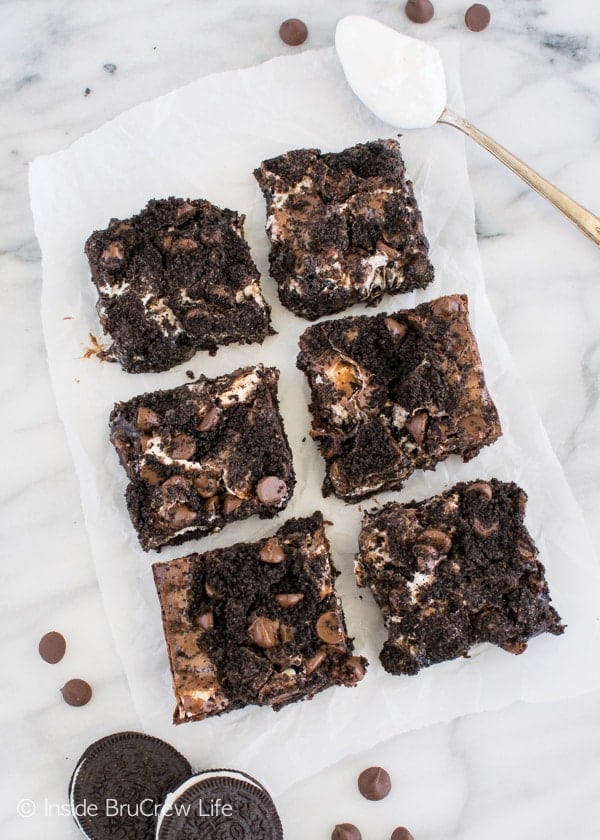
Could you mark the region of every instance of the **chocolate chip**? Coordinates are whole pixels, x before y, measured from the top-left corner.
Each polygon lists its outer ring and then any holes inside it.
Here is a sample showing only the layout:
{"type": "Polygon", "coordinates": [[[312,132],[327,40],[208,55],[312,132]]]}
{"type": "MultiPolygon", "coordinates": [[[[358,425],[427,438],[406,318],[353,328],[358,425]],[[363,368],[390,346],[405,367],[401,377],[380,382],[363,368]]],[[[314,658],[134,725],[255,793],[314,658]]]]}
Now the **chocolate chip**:
{"type": "Polygon", "coordinates": [[[358,788],[363,797],[370,801],[379,801],[386,797],[390,792],[391,788],[391,780],[387,771],[380,767],[370,767],[361,772],[358,778],[358,788]]]}
{"type": "Polygon", "coordinates": [[[178,206],[176,213],[176,217],[177,221],[188,217],[195,214],[196,210],[195,206],[188,202],[184,202],[178,206]]]}
{"type": "Polygon", "coordinates": [[[412,418],[405,423],[407,429],[414,439],[417,444],[422,444],[425,438],[428,418],[428,414],[425,410],[414,414],[412,418]]]}
{"type": "Polygon", "coordinates": [[[194,523],[197,518],[196,512],[191,509],[186,505],[180,504],[171,509],[166,511],[164,515],[169,524],[174,528],[179,529],[186,527],[194,523]]]}
{"type": "Polygon", "coordinates": [[[460,311],[461,307],[461,301],[456,297],[449,296],[438,299],[431,304],[431,311],[433,315],[440,317],[448,317],[460,311]]]}
{"type": "Polygon", "coordinates": [[[260,551],[259,556],[262,561],[271,564],[278,564],[282,562],[285,556],[282,546],[276,538],[270,538],[265,542],[260,551]]]}
{"type": "Polygon", "coordinates": [[[283,42],[290,46],[298,46],[306,41],[308,34],[307,26],[299,19],[295,18],[291,18],[286,20],[280,25],[279,34],[283,42]]]}
{"type": "Polygon", "coordinates": [[[432,19],[434,12],[434,8],[430,0],[408,0],[405,7],[406,16],[413,22],[418,23],[425,23],[432,19]]]}
{"type": "Polygon", "coordinates": [[[211,598],[215,598],[215,599],[219,600],[223,598],[222,594],[213,586],[207,582],[205,585],[205,591],[207,595],[211,598]]]}
{"type": "Polygon", "coordinates": [[[270,505],[274,505],[280,503],[287,495],[287,486],[283,480],[276,476],[266,476],[257,483],[256,489],[256,493],[259,499],[263,504],[270,505]]]}
{"type": "Polygon", "coordinates": [[[333,611],[329,611],[322,614],[317,621],[316,626],[316,632],[320,639],[328,644],[334,645],[338,644],[344,640],[344,631],[339,617],[337,613],[333,611]]]}
{"type": "Polygon", "coordinates": [[[63,698],[67,704],[77,707],[85,705],[89,702],[92,696],[92,690],[89,684],[85,681],[81,679],[71,679],[62,687],[61,692],[63,698]]]}
{"type": "Polygon", "coordinates": [[[204,475],[200,475],[195,479],[194,484],[200,496],[207,498],[214,496],[218,489],[218,481],[214,478],[204,475]]]}
{"type": "Polygon", "coordinates": [[[484,537],[488,537],[496,533],[499,529],[499,522],[497,521],[492,522],[490,525],[485,525],[479,518],[475,517],[473,521],[473,529],[479,536],[484,537]]]}
{"type": "Polygon", "coordinates": [[[477,492],[482,494],[487,497],[488,500],[491,500],[493,496],[493,488],[488,482],[478,481],[471,484],[465,488],[465,495],[473,492],[477,492]]]}
{"type": "Polygon", "coordinates": [[[487,6],[477,3],[469,7],[465,14],[465,23],[469,30],[476,32],[484,30],[490,22],[491,16],[490,12],[487,6]]]}
{"type": "Polygon", "coordinates": [[[237,497],[230,494],[226,494],[224,498],[223,505],[223,512],[227,515],[231,514],[237,510],[240,506],[242,504],[242,500],[237,497]]]}
{"type": "Polygon", "coordinates": [[[406,337],[408,330],[407,325],[390,317],[384,317],[384,324],[390,333],[395,344],[399,344],[406,337]]]}
{"type": "Polygon", "coordinates": [[[152,468],[147,465],[143,465],[140,469],[140,476],[144,481],[153,486],[160,484],[161,480],[161,476],[152,468]]]}
{"type": "Polygon", "coordinates": [[[278,633],[279,623],[271,620],[265,617],[257,617],[248,628],[248,634],[253,641],[261,648],[272,648],[278,644],[278,633]]]}
{"type": "Polygon", "coordinates": [[[412,548],[412,552],[415,557],[418,571],[423,572],[432,572],[439,560],[439,552],[433,545],[416,543],[412,548]]]}
{"type": "Polygon", "coordinates": [[[120,242],[111,242],[102,253],[100,259],[107,264],[117,264],[124,259],[125,253],[123,244],[120,242]]]}
{"type": "Polygon", "coordinates": [[[50,631],[43,636],[40,640],[38,648],[41,658],[49,664],[55,664],[61,661],[64,656],[66,649],[66,641],[62,634],[56,631],[50,631]]]}
{"type": "Polygon", "coordinates": [[[139,429],[143,431],[148,431],[160,425],[160,419],[157,413],[151,409],[145,406],[140,406],[137,411],[136,420],[136,424],[139,429]]]}
{"type": "Polygon", "coordinates": [[[296,605],[302,601],[304,597],[304,593],[283,593],[274,595],[274,599],[280,607],[287,608],[296,605]]]}
{"type": "Polygon", "coordinates": [[[196,617],[196,621],[197,625],[202,629],[207,631],[213,629],[214,625],[214,613],[210,610],[196,617]]]}
{"type": "Polygon", "coordinates": [[[202,419],[198,427],[199,431],[208,431],[215,427],[218,422],[222,412],[217,406],[211,406],[202,419]]]}
{"type": "Polygon", "coordinates": [[[363,679],[366,673],[366,669],[364,665],[361,657],[357,656],[352,656],[347,660],[345,664],[347,668],[351,671],[357,682],[363,679]]]}
{"type": "Polygon", "coordinates": [[[173,435],[169,449],[169,453],[172,458],[179,460],[188,460],[192,459],[196,451],[196,442],[191,436],[182,432],[178,432],[173,435]]]}
{"type": "Polygon", "coordinates": [[[294,640],[295,633],[293,628],[283,624],[279,624],[279,638],[281,643],[285,644],[294,640]]]}
{"type": "Polygon", "coordinates": [[[424,543],[434,547],[439,552],[443,554],[447,554],[451,547],[452,543],[451,537],[446,533],[437,529],[425,529],[419,536],[418,543],[424,543]]]}
{"type": "Polygon", "coordinates": [[[323,649],[319,649],[313,656],[305,660],[305,672],[307,676],[313,673],[323,662],[327,657],[327,652],[323,649]]]}
{"type": "Polygon", "coordinates": [[[343,823],[335,826],[331,836],[331,840],[362,840],[362,836],[359,830],[355,825],[348,823],[343,823]]]}
{"type": "Polygon", "coordinates": [[[397,827],[392,833],[390,840],[414,840],[413,835],[404,827],[397,827]]]}
{"type": "Polygon", "coordinates": [[[488,425],[484,418],[480,415],[472,414],[461,418],[457,423],[458,428],[466,435],[471,438],[483,436],[488,430],[488,425]]]}

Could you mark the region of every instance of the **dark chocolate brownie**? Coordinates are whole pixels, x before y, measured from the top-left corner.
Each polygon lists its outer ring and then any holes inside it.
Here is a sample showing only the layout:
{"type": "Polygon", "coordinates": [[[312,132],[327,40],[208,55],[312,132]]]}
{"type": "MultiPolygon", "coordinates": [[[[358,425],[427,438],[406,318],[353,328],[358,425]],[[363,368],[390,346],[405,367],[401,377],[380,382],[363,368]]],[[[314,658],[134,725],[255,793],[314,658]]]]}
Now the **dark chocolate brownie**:
{"type": "Polygon", "coordinates": [[[348,317],[311,326],[301,335],[297,366],[306,373],[312,393],[312,433],[326,462],[327,472],[323,487],[324,496],[332,493],[347,501],[356,501],[379,491],[399,489],[415,469],[433,469],[437,463],[452,454],[460,454],[465,461],[475,456],[482,447],[495,441],[501,434],[498,414],[486,388],[478,349],[468,321],[468,302],[466,296],[454,295],[433,300],[412,309],[385,315],[348,317]]]}
{"type": "Polygon", "coordinates": [[[370,588],[381,610],[389,635],[380,655],[384,668],[392,674],[415,674],[423,667],[468,654],[473,644],[490,642],[514,654],[523,653],[529,639],[544,632],[560,635],[565,629],[552,605],[543,567],[534,543],[523,522],[527,496],[516,484],[492,479],[458,484],[446,492],[423,501],[404,504],[393,502],[364,515],[355,570],[358,586],[370,588]]]}
{"type": "Polygon", "coordinates": [[[385,293],[393,294],[426,287],[434,278],[433,268],[428,259],[428,243],[423,231],[422,220],[397,142],[391,139],[360,144],[338,153],[322,154],[319,149],[296,150],[263,162],[254,174],[264,194],[267,206],[267,234],[271,243],[270,273],[277,283],[281,303],[296,314],[312,320],[344,309],[358,302],[377,303],[385,293]]]}
{"type": "Polygon", "coordinates": [[[126,495],[129,512],[142,546],[145,550],[198,537],[221,529],[226,523],[256,514],[263,518],[271,518],[285,508],[293,492],[295,481],[291,453],[278,407],[277,392],[278,370],[258,364],[212,380],[202,376],[196,381],[168,390],[147,393],[116,405],[110,417],[110,436],[130,481],[126,495]]]}
{"type": "Polygon", "coordinates": [[[367,661],[353,654],[352,640],[348,637],[340,601],[334,591],[335,568],[331,560],[321,514],[317,511],[311,518],[290,519],[271,537],[252,544],[243,543],[152,565],[160,602],[176,700],[174,723],[199,720],[251,704],[266,705],[278,710],[287,703],[308,698],[333,685],[354,686],[364,675],[367,661]]]}
{"type": "Polygon", "coordinates": [[[190,358],[199,349],[215,352],[218,346],[235,342],[262,342],[269,333],[270,308],[263,298],[258,273],[243,234],[244,216],[227,209],[221,209],[205,200],[171,198],[164,200],[151,200],[143,211],[127,220],[112,219],[106,229],[94,232],[85,244],[93,280],[99,292],[97,309],[103,329],[110,335],[113,343],[99,355],[102,359],[119,362],[127,372],[163,371],[190,358]]]}

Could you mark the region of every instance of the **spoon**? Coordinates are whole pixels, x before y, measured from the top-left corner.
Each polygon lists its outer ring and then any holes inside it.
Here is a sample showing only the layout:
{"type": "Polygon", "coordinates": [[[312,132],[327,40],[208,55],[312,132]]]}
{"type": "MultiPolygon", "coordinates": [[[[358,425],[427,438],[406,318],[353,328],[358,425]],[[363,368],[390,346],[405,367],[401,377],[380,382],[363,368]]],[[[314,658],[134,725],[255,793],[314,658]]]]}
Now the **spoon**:
{"type": "Polygon", "coordinates": [[[437,122],[453,126],[480,144],[559,210],[596,244],[600,246],[600,219],[568,196],[513,154],[447,106],[445,76],[441,57],[436,49],[425,42],[404,35],[393,29],[370,18],[362,16],[347,16],[338,22],[335,39],[336,49],[349,85],[361,101],[378,117],[396,127],[407,129],[429,127],[437,122]]]}

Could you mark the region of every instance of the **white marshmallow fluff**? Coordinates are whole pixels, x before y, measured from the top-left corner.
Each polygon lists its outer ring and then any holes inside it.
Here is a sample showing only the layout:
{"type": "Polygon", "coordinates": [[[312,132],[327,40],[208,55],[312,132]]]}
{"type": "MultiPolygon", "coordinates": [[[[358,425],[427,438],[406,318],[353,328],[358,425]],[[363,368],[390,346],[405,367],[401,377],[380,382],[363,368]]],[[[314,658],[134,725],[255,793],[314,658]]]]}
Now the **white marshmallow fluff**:
{"type": "Polygon", "coordinates": [[[429,127],[437,121],[446,104],[446,85],[443,64],[438,51],[432,46],[422,41],[405,35],[373,19],[363,16],[346,16],[337,23],[335,41],[336,49],[349,85],[361,101],[380,119],[398,128],[411,129],[429,127]]]}

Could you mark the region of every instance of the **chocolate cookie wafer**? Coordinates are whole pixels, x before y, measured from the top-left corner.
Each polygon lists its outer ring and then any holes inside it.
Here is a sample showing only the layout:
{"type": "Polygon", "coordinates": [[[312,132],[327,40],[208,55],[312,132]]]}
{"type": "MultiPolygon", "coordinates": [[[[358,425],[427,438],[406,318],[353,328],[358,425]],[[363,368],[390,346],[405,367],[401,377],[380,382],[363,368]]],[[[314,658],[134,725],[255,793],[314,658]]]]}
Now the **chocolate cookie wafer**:
{"type": "Polygon", "coordinates": [[[115,840],[120,837],[129,840],[147,840],[154,837],[157,816],[167,794],[178,787],[192,773],[190,763],[174,748],[162,740],[137,732],[122,732],[107,736],[90,745],[80,757],[69,785],[69,797],[74,818],[81,831],[91,840],[115,840]]]}
{"type": "Polygon", "coordinates": [[[274,803],[264,786],[247,774],[232,770],[207,770],[189,779],[167,797],[158,819],[157,840],[179,840],[185,836],[197,840],[278,840],[283,840],[282,825],[274,803]]]}

